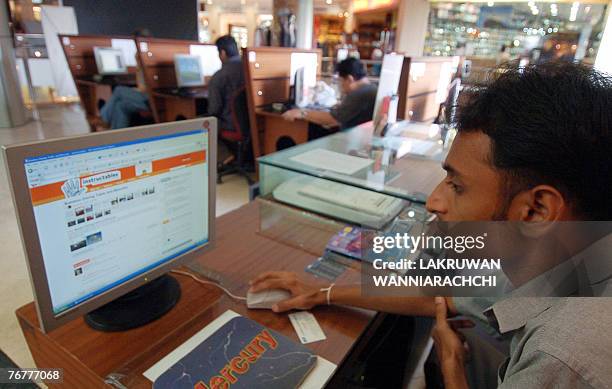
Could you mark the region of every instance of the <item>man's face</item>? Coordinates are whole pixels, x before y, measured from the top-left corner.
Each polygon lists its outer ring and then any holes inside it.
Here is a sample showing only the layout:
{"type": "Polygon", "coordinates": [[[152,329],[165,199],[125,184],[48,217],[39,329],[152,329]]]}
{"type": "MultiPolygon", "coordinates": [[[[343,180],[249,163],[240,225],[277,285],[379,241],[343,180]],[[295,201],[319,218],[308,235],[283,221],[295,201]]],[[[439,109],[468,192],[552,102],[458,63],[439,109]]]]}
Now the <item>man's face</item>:
{"type": "Polygon", "coordinates": [[[429,211],[435,213],[441,221],[485,221],[497,219],[506,215],[499,215],[503,212],[504,202],[500,190],[501,174],[493,168],[488,160],[491,150],[490,138],[481,132],[459,133],[455,139],[443,166],[447,172],[447,176],[435,189],[428,198],[426,206],[429,211]]]}
{"type": "Polygon", "coordinates": [[[227,56],[225,50],[218,50],[219,52],[219,57],[222,62],[225,62],[227,60],[227,56]]]}

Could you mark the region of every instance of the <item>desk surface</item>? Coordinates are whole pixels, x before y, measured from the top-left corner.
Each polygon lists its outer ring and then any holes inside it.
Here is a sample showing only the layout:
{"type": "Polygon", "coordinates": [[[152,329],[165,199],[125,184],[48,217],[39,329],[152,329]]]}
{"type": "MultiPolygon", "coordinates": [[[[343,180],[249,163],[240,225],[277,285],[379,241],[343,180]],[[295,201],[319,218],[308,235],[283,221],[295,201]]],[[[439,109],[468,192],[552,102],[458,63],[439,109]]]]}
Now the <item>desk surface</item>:
{"type": "MultiPolygon", "coordinates": [[[[439,142],[440,136],[440,126],[405,122],[397,125],[398,131],[394,136],[388,135],[382,138],[373,135],[374,129],[371,121],[352,128],[291,148],[259,158],[260,170],[269,166],[344,183],[349,185],[379,192],[412,201],[424,202],[426,198],[444,178],[445,173],[441,166],[441,162],[447,153],[439,142]],[[367,166],[355,172],[348,172],[343,170],[349,163],[354,165],[356,161],[361,162],[368,161],[367,166]],[[324,163],[321,158],[327,158],[324,163]]],[[[273,173],[279,170],[271,169],[273,173]]]]}
{"type": "Polygon", "coordinates": [[[267,116],[274,117],[282,117],[283,112],[275,112],[261,108],[257,108],[255,111],[257,115],[267,116]]]}
{"type": "Polygon", "coordinates": [[[183,99],[208,99],[208,90],[205,86],[200,88],[195,88],[195,92],[191,94],[186,93],[182,94],[177,91],[173,91],[172,89],[165,89],[167,88],[155,90],[153,93],[156,97],[172,98],[183,99]]]}
{"type": "Polygon", "coordinates": [[[94,76],[89,76],[76,78],[76,83],[86,85],[105,85],[112,86],[121,85],[135,87],[137,84],[136,74],[124,74],[126,75],[115,76],[117,77],[110,76],[106,76],[100,79],[95,79],[94,76]]]}
{"type": "MultiPolygon", "coordinates": [[[[267,310],[248,310],[244,304],[236,302],[223,294],[216,287],[200,285],[186,276],[174,275],[181,282],[182,296],[176,307],[159,320],[137,329],[115,333],[98,332],[88,327],[81,317],[47,334],[40,332],[34,302],[17,309],[16,313],[37,366],[42,367],[64,367],[64,383],[86,387],[101,387],[103,379],[112,373],[123,374],[122,383],[134,387],[150,387],[150,382],[143,377],[142,373],[169,352],[178,346],[228,309],[235,311],[281,333],[298,342],[297,337],[286,314],[276,314],[267,310]]],[[[238,295],[246,295],[248,280],[260,272],[268,270],[286,270],[299,272],[306,278],[310,277],[302,269],[316,257],[301,250],[276,242],[257,233],[259,222],[259,204],[255,201],[217,219],[217,238],[214,249],[196,259],[198,264],[222,276],[222,284],[238,295]]],[[[312,351],[338,365],[343,360],[375,316],[375,312],[339,307],[318,307],[312,310],[326,335],[326,340],[307,345],[312,351]]],[[[345,279],[359,277],[359,273],[353,270],[345,279]]]]}

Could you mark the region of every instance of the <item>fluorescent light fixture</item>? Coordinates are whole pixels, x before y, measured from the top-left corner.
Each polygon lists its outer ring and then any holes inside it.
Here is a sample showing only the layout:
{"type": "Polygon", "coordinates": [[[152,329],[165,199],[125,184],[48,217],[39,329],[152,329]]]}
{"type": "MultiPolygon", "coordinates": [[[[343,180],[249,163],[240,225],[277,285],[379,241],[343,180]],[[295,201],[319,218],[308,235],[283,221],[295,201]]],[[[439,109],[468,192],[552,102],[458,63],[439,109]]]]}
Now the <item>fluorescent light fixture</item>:
{"type": "Polygon", "coordinates": [[[579,11],[580,3],[578,2],[574,2],[571,7],[570,12],[569,21],[572,22],[576,21],[578,12],[579,11]]]}

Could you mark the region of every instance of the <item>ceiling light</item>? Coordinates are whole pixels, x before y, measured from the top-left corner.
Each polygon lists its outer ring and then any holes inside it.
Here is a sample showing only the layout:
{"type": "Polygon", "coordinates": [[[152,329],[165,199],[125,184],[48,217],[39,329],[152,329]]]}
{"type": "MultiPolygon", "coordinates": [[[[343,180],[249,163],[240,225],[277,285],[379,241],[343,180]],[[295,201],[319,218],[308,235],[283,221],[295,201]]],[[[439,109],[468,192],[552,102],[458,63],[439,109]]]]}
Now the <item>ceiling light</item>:
{"type": "Polygon", "coordinates": [[[333,4],[332,3],[332,0],[326,0],[326,4],[329,5],[333,4]]]}
{"type": "Polygon", "coordinates": [[[488,1],[487,5],[490,7],[493,7],[494,5],[494,1],[488,1]]]}
{"type": "Polygon", "coordinates": [[[575,1],[572,5],[570,12],[569,21],[573,22],[576,21],[580,5],[580,3],[576,2],[575,1]]]}

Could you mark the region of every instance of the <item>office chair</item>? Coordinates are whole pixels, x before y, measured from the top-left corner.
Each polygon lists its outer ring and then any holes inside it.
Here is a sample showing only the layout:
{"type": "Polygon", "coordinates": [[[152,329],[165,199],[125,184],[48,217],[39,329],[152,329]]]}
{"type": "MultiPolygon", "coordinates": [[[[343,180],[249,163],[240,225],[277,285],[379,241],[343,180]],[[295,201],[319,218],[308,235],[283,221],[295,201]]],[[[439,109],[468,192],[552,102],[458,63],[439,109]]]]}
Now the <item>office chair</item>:
{"type": "Polygon", "coordinates": [[[251,148],[251,140],[249,119],[246,90],[243,86],[235,92],[231,99],[230,109],[234,130],[230,130],[220,129],[219,138],[231,150],[235,150],[235,154],[236,160],[226,165],[219,164],[217,178],[217,183],[222,183],[222,177],[229,174],[237,173],[246,178],[250,186],[253,182],[247,171],[249,163],[252,157],[251,148]]]}
{"type": "Polygon", "coordinates": [[[130,127],[134,126],[138,126],[152,124],[156,123],[153,117],[152,111],[148,111],[142,110],[144,111],[138,111],[131,115],[130,120],[130,127]]]}

